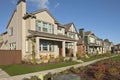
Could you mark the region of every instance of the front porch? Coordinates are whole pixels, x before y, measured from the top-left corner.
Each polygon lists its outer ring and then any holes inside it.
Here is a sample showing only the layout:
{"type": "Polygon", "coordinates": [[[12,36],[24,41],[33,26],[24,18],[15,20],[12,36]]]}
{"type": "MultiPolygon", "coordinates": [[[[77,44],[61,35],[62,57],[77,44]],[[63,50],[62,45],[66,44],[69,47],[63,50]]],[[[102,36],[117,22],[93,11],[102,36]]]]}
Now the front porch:
{"type": "Polygon", "coordinates": [[[102,54],[103,53],[102,48],[102,46],[89,46],[88,48],[88,52],[94,54],[94,55],[97,54],[102,54]]]}
{"type": "Polygon", "coordinates": [[[71,41],[63,40],[55,39],[47,38],[39,37],[34,38],[36,39],[35,46],[36,52],[35,53],[36,55],[35,56],[36,58],[40,58],[40,54],[41,55],[49,56],[52,55],[55,57],[53,58],[60,57],[76,57],[76,43],[71,41]]]}

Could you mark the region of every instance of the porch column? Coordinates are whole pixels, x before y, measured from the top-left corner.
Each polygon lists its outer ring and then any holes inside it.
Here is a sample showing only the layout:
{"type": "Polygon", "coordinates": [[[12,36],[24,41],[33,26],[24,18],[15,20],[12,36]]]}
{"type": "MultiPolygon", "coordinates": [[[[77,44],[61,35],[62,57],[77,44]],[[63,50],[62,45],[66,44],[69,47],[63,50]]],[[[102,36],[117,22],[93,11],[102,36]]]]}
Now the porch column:
{"type": "Polygon", "coordinates": [[[73,44],[73,57],[76,57],[77,48],[76,43],[75,41],[73,44]]]}
{"type": "Polygon", "coordinates": [[[36,38],[36,58],[39,58],[39,46],[40,42],[39,44],[40,39],[37,37],[36,38]]]}
{"type": "Polygon", "coordinates": [[[66,57],[65,50],[65,41],[62,41],[62,56],[65,57],[66,57]]]}

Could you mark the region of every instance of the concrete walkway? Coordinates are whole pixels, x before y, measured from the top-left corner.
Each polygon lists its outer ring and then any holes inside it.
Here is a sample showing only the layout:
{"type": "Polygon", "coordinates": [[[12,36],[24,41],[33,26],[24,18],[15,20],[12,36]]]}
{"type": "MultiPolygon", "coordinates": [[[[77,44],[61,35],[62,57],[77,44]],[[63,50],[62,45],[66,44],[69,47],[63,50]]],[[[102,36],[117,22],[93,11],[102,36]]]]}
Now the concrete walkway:
{"type": "MultiPolygon", "coordinates": [[[[75,68],[82,66],[86,66],[92,64],[101,60],[103,60],[111,57],[105,57],[103,58],[98,59],[91,61],[87,62],[83,62],[83,63],[69,66],[65,67],[59,68],[48,70],[37,72],[25,74],[21,75],[13,76],[7,76],[9,75],[4,76],[0,76],[0,80],[22,80],[24,78],[28,78],[35,75],[38,76],[41,74],[44,75],[50,72],[53,73],[57,73],[63,71],[72,67],[76,67],[75,68]]],[[[3,70],[0,74],[3,72],[4,75],[4,71],[3,70]]],[[[111,56],[114,57],[116,56],[111,56]]]]}
{"type": "MultiPolygon", "coordinates": [[[[10,77],[6,72],[1,69],[0,70],[0,78],[7,78],[10,77]]],[[[2,79],[0,79],[0,80],[1,80],[2,79]]]]}

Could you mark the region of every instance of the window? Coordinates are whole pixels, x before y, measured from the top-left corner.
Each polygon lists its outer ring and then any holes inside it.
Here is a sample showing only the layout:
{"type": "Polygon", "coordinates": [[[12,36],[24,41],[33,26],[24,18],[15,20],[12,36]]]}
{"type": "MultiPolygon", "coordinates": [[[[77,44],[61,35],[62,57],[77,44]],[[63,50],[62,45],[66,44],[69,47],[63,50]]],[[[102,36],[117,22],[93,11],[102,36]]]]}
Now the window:
{"type": "Polygon", "coordinates": [[[95,38],[91,37],[89,38],[90,42],[91,43],[95,43],[95,38]]]}
{"type": "Polygon", "coordinates": [[[58,34],[62,34],[62,28],[60,27],[58,27],[58,34]]]}
{"type": "Polygon", "coordinates": [[[48,43],[47,42],[44,42],[42,43],[43,47],[43,51],[48,51],[48,43]]]}
{"type": "Polygon", "coordinates": [[[42,23],[41,21],[37,21],[36,24],[37,31],[41,31],[42,23]]]}
{"type": "Polygon", "coordinates": [[[54,51],[54,46],[52,41],[40,41],[40,51],[54,51]]]}
{"type": "Polygon", "coordinates": [[[48,32],[48,28],[47,23],[43,22],[43,32],[48,32]]]}
{"type": "Polygon", "coordinates": [[[49,24],[49,32],[53,34],[54,32],[54,26],[51,24],[49,24]]]}
{"type": "Polygon", "coordinates": [[[69,37],[71,38],[75,38],[75,33],[69,33],[69,37]]]}
{"type": "Polygon", "coordinates": [[[13,28],[9,28],[8,33],[11,37],[13,34],[13,28]]]}
{"type": "Polygon", "coordinates": [[[54,32],[54,25],[51,24],[46,22],[40,21],[37,20],[36,23],[36,30],[41,32],[45,32],[53,34],[54,32]]]}
{"type": "Polygon", "coordinates": [[[29,44],[28,40],[26,40],[25,45],[25,51],[28,52],[29,50],[29,44]]]}
{"type": "Polygon", "coordinates": [[[49,45],[49,51],[54,51],[54,47],[53,42],[50,42],[49,45]]]}
{"type": "Polygon", "coordinates": [[[13,43],[8,44],[10,45],[10,50],[16,50],[16,43],[15,42],[13,43]]]}

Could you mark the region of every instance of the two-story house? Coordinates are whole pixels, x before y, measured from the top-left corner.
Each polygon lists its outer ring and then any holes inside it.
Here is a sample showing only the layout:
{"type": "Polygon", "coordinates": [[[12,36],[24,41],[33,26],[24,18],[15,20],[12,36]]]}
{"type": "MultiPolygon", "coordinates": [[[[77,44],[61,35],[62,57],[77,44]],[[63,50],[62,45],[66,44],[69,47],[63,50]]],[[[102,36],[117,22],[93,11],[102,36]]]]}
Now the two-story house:
{"type": "Polygon", "coordinates": [[[103,51],[102,46],[102,42],[103,40],[97,37],[96,37],[94,33],[90,31],[85,32],[84,29],[80,29],[79,32],[79,36],[80,36],[83,41],[84,39],[84,44],[86,48],[86,53],[98,54],[102,54],[102,49],[103,51]]]}
{"type": "Polygon", "coordinates": [[[103,53],[111,53],[112,49],[113,45],[114,46],[112,42],[111,42],[107,39],[106,38],[103,42],[103,53]]]}
{"type": "Polygon", "coordinates": [[[78,37],[76,33],[77,33],[76,29],[73,23],[65,25],[61,25],[50,13],[47,9],[42,9],[42,10],[30,13],[26,12],[26,0],[19,0],[17,4],[17,6],[14,11],[10,19],[6,29],[7,29],[7,32],[1,36],[5,37],[3,38],[3,42],[0,48],[0,49],[13,50],[21,50],[22,52],[22,58],[25,58],[23,57],[32,53],[32,43],[31,38],[35,37],[33,38],[35,39],[34,43],[35,47],[35,52],[36,58],[39,58],[40,55],[48,55],[51,53],[55,55],[55,57],[61,56],[66,57],[68,51],[65,50],[70,49],[71,49],[71,53],[73,57],[76,57],[77,47],[77,41],[78,37]]]}

